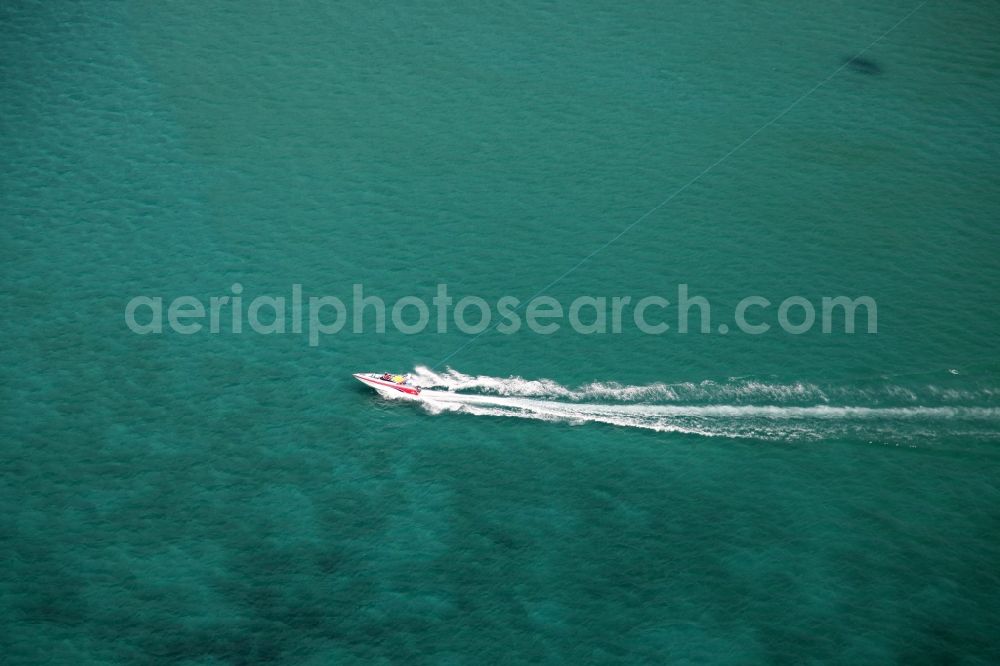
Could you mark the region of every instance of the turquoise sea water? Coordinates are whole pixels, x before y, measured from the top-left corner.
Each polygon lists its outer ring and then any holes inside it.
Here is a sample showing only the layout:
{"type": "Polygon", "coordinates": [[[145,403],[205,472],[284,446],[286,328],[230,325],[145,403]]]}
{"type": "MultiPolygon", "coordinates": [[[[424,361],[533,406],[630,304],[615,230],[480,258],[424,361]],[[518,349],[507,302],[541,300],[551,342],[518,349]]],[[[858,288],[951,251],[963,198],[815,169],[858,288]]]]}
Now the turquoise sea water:
{"type": "Polygon", "coordinates": [[[957,663],[996,664],[1000,550],[1000,364],[996,339],[1000,192],[1000,11],[989,2],[928,3],[873,45],[917,4],[848,2],[826,5],[703,3],[344,4],[11,2],[0,7],[2,422],[2,651],[4,663],[957,663]],[[627,325],[620,334],[486,334],[377,332],[346,329],[310,347],[306,335],[131,333],[122,314],[133,296],[227,296],[238,281],[245,295],[334,295],[349,301],[353,283],[391,303],[408,294],[430,301],[440,282],[455,296],[530,298],[785,111],[738,150],[546,292],[567,304],[579,295],[674,298],[680,282],[712,303],[712,333],[646,335],[627,325]],[[878,333],[717,333],[748,294],[769,298],[869,295],[878,302],[878,333]],[[465,397],[420,404],[380,399],[349,376],[369,369],[408,371],[465,397]],[[867,47],[878,74],[841,64],[867,47]]]}

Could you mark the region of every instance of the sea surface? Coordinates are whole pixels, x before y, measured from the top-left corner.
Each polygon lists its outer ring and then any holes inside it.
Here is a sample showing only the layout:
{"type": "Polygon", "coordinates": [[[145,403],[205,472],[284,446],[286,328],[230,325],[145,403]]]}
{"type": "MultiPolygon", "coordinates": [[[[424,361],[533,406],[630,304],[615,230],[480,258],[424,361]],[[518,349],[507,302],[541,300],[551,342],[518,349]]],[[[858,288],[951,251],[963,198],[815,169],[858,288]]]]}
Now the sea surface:
{"type": "Polygon", "coordinates": [[[11,2],[0,5],[0,525],[0,661],[6,664],[489,664],[991,664],[1000,663],[1000,298],[1000,10],[994,2],[702,2],[344,3],[11,2]],[[391,306],[408,295],[430,303],[442,283],[453,297],[528,299],[542,291],[567,306],[579,296],[677,299],[679,284],[712,305],[710,332],[678,331],[669,309],[648,311],[672,326],[664,335],[643,334],[627,317],[621,332],[580,334],[564,323],[555,334],[439,331],[436,310],[423,333],[378,332],[373,308],[311,345],[306,331],[269,334],[235,330],[226,310],[218,333],[178,334],[167,325],[166,306],[176,297],[269,296],[335,296],[349,305],[356,283],[391,306]],[[877,332],[834,325],[791,335],[777,326],[777,305],[793,295],[820,307],[822,297],[869,297],[877,303],[877,332]],[[420,401],[382,399],[350,377],[360,371],[409,372],[438,396],[420,401]],[[163,299],[164,332],[138,335],[126,325],[125,307],[136,295],[163,299]],[[769,299],[747,317],[773,327],[759,336],[737,330],[733,308],[748,295],[769,299]]]}

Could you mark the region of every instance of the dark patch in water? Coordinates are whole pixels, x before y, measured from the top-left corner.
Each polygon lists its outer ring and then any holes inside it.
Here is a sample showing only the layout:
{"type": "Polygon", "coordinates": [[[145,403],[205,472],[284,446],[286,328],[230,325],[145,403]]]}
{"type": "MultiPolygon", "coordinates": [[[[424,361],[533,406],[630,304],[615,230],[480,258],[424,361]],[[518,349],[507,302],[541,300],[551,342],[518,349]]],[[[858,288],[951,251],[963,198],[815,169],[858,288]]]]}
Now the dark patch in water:
{"type": "Polygon", "coordinates": [[[844,58],[843,63],[853,71],[857,73],[868,75],[877,75],[882,73],[882,67],[875,61],[860,57],[854,57],[852,58],[844,58]]]}

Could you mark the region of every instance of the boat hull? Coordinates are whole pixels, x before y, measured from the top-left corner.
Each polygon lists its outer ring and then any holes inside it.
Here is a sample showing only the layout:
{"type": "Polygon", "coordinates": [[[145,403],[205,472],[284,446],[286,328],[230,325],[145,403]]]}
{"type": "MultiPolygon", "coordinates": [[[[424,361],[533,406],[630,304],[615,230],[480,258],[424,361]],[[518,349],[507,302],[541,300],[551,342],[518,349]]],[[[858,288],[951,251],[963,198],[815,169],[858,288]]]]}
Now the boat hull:
{"type": "Polygon", "coordinates": [[[379,392],[380,394],[391,397],[415,397],[419,395],[420,391],[418,387],[382,380],[379,375],[363,373],[353,373],[355,379],[379,392]]]}

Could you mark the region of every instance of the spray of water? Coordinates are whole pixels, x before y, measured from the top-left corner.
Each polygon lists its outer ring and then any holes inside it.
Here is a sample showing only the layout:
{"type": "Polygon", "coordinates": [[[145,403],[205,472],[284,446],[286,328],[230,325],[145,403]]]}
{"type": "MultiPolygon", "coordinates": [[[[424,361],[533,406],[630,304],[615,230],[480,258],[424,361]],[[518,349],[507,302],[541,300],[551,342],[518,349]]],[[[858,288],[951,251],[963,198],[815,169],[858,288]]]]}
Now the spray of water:
{"type": "Polygon", "coordinates": [[[611,383],[594,383],[569,388],[551,380],[466,375],[451,368],[441,374],[420,366],[412,373],[419,385],[425,387],[418,402],[430,413],[459,412],[472,415],[513,417],[578,424],[593,423],[706,436],[788,440],[845,437],[899,441],[950,434],[1000,439],[1000,408],[995,406],[993,389],[964,390],[884,385],[865,387],[820,386],[807,383],[779,383],[737,378],[726,382],[662,383],[634,386],[611,383]]]}

